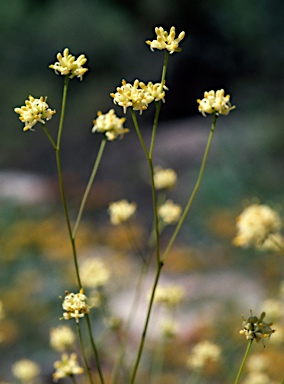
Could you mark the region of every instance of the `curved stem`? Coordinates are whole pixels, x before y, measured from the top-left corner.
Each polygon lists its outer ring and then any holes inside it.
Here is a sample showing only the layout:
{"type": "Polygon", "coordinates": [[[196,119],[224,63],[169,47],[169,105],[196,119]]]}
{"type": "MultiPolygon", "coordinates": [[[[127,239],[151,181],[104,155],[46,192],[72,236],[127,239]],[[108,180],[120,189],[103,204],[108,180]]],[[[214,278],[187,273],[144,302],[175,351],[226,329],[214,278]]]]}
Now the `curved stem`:
{"type": "Polygon", "coordinates": [[[82,354],[86,370],[91,384],[94,384],[91,374],[89,365],[88,364],[84,349],[82,337],[80,329],[79,322],[76,322],[76,327],[80,344],[82,354]]]}
{"type": "Polygon", "coordinates": [[[57,147],[54,141],[47,128],[46,129],[46,125],[41,123],[42,126],[44,131],[52,146],[54,150],[57,150],[57,147]]]}
{"type": "Polygon", "coordinates": [[[80,207],[74,228],[72,234],[72,238],[75,239],[79,224],[80,224],[81,219],[85,204],[88,196],[95,177],[102,157],[105,148],[106,142],[106,138],[104,138],[101,143],[97,156],[92,172],[90,177],[83,197],[81,203],[80,207]]]}
{"type": "Polygon", "coordinates": [[[163,260],[164,261],[170,250],[176,238],[185,219],[192,204],[200,185],[203,175],[208,155],[215,129],[217,117],[215,113],[212,117],[211,131],[210,132],[207,143],[202,162],[197,181],[188,201],[188,202],[178,223],[172,236],[165,250],[161,260],[163,260]]]}
{"type": "Polygon", "coordinates": [[[239,370],[235,381],[235,384],[238,384],[245,364],[249,353],[253,342],[253,339],[252,339],[250,340],[249,340],[245,354],[239,370]]]}
{"type": "Polygon", "coordinates": [[[87,326],[90,339],[94,354],[98,371],[100,379],[101,384],[104,384],[104,380],[101,368],[101,363],[100,365],[99,357],[95,342],[92,334],[90,321],[88,313],[85,317],[87,322],[87,326]]]}

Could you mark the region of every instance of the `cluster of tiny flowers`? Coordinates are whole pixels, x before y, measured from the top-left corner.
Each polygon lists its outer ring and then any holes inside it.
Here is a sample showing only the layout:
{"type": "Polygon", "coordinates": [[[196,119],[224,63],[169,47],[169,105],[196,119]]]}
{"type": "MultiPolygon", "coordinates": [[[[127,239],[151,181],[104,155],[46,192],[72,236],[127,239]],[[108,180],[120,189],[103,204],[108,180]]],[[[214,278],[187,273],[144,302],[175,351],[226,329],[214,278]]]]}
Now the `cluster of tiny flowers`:
{"type": "Polygon", "coordinates": [[[247,319],[244,319],[242,324],[243,328],[240,332],[240,334],[244,334],[245,335],[247,340],[250,340],[255,339],[257,343],[258,342],[265,339],[269,339],[271,335],[276,331],[270,328],[273,323],[267,323],[263,321],[263,320],[265,316],[265,312],[262,312],[262,313],[259,319],[255,316],[251,316],[247,319]]]}
{"type": "Polygon", "coordinates": [[[155,293],[155,302],[160,304],[164,304],[166,306],[170,308],[176,307],[178,305],[183,301],[185,297],[185,293],[183,288],[177,285],[172,284],[174,285],[164,286],[158,286],[155,293]]]}
{"type": "Polygon", "coordinates": [[[158,190],[165,189],[167,190],[173,188],[176,184],[177,180],[177,176],[175,171],[174,170],[170,168],[164,169],[162,167],[158,166],[154,168],[154,180],[155,188],[158,190]]]}
{"type": "Polygon", "coordinates": [[[23,131],[32,130],[33,126],[38,122],[45,124],[44,120],[49,121],[56,112],[55,110],[50,109],[48,104],[46,103],[47,97],[42,97],[42,96],[38,99],[33,97],[29,95],[28,100],[25,101],[25,105],[21,107],[14,108],[15,112],[20,115],[19,118],[25,125],[23,131]]]}
{"type": "Polygon", "coordinates": [[[187,367],[195,371],[198,371],[204,368],[209,362],[213,362],[216,363],[220,360],[221,356],[221,348],[217,345],[209,341],[205,340],[205,341],[200,342],[193,347],[191,354],[188,359],[187,362],[187,367]]]}
{"type": "Polygon", "coordinates": [[[23,383],[31,383],[38,377],[40,373],[40,369],[38,365],[34,362],[30,360],[26,359],[22,359],[13,364],[12,368],[12,372],[15,377],[23,383]]]}
{"type": "Polygon", "coordinates": [[[118,118],[115,113],[114,109],[110,109],[108,113],[104,114],[103,115],[100,111],[96,114],[98,115],[97,119],[93,120],[94,125],[92,129],[92,133],[98,132],[102,133],[105,135],[107,139],[111,141],[115,140],[118,136],[123,137],[125,133],[129,132],[129,130],[128,129],[123,127],[123,123],[124,123],[126,119],[124,118],[118,118]]]}
{"type": "Polygon", "coordinates": [[[267,375],[266,371],[270,364],[268,357],[263,355],[257,354],[249,357],[246,366],[248,373],[245,378],[243,382],[243,384],[276,384],[276,382],[272,381],[270,377],[267,375]]]}
{"type": "Polygon", "coordinates": [[[182,209],[180,205],[174,204],[172,200],[167,200],[165,203],[158,208],[158,214],[164,223],[165,224],[169,225],[170,224],[175,224],[179,219],[181,215],[182,209]]]}
{"type": "Polygon", "coordinates": [[[145,43],[149,45],[151,50],[154,51],[154,49],[163,50],[167,50],[171,54],[175,52],[180,52],[181,48],[179,46],[180,41],[184,39],[185,35],[185,33],[183,30],[176,38],[176,33],[175,28],[176,27],[172,26],[169,33],[166,31],[161,27],[156,27],[155,30],[157,37],[155,40],[151,41],[149,40],[145,43]]]}
{"type": "Polygon", "coordinates": [[[85,314],[89,313],[89,311],[90,307],[86,304],[87,298],[84,294],[82,289],[81,288],[80,292],[75,294],[73,293],[66,292],[62,305],[63,308],[66,312],[63,313],[63,317],[65,320],[76,319],[76,322],[79,322],[79,318],[83,318],[85,314]]]}
{"type": "Polygon", "coordinates": [[[220,115],[218,114],[224,115],[228,115],[231,110],[235,109],[235,106],[231,106],[230,101],[230,95],[225,96],[224,89],[223,89],[215,91],[213,90],[204,93],[204,98],[202,99],[198,99],[197,101],[199,105],[198,110],[203,114],[201,115],[206,116],[206,114],[213,114],[220,115]]]}
{"type": "Polygon", "coordinates": [[[269,243],[273,244],[273,239],[275,235],[277,235],[281,228],[281,220],[277,212],[270,208],[269,206],[265,205],[252,204],[248,207],[237,217],[237,221],[236,225],[237,229],[237,235],[233,241],[234,245],[244,247],[254,246],[259,249],[268,249],[269,243]],[[269,242],[266,241],[270,239],[269,242]]]}
{"type": "Polygon", "coordinates": [[[109,207],[108,211],[110,215],[110,220],[113,225],[117,225],[127,221],[135,214],[136,208],[137,207],[135,203],[130,203],[126,200],[124,199],[119,201],[111,203],[109,207]]]}
{"type": "Polygon", "coordinates": [[[59,352],[62,352],[72,348],[74,345],[76,337],[75,336],[74,332],[67,326],[61,326],[56,328],[52,328],[50,331],[50,344],[53,349],[59,352]]]}
{"type": "Polygon", "coordinates": [[[54,363],[54,367],[56,370],[54,374],[53,372],[53,379],[55,382],[59,380],[60,379],[70,376],[78,375],[84,373],[84,368],[80,367],[77,361],[77,355],[74,353],[69,356],[67,354],[63,354],[62,357],[61,361],[57,361],[54,363]]]}
{"type": "Polygon", "coordinates": [[[142,82],[136,79],[133,84],[128,83],[124,80],[122,80],[122,86],[116,88],[117,92],[115,93],[111,93],[110,95],[113,99],[114,104],[116,104],[122,107],[125,114],[128,107],[132,107],[134,111],[135,110],[139,110],[140,114],[147,109],[149,104],[150,104],[154,101],[158,101],[162,100],[164,103],[165,91],[169,89],[164,85],[163,86],[159,83],[154,84],[150,82],[146,85],[142,82]]]}
{"type": "Polygon", "coordinates": [[[54,62],[56,63],[50,65],[49,68],[54,69],[55,73],[58,74],[65,76],[68,75],[70,79],[77,77],[81,80],[83,79],[83,75],[89,70],[87,68],[83,68],[83,65],[87,62],[87,58],[82,54],[76,59],[74,55],[69,54],[69,49],[65,48],[63,52],[63,56],[60,52],[57,55],[58,62],[54,62]]]}
{"type": "Polygon", "coordinates": [[[88,258],[83,260],[83,261],[80,267],[80,276],[84,286],[85,287],[93,288],[98,287],[104,286],[108,281],[110,277],[110,273],[101,259],[95,259],[90,257],[88,258]]]}

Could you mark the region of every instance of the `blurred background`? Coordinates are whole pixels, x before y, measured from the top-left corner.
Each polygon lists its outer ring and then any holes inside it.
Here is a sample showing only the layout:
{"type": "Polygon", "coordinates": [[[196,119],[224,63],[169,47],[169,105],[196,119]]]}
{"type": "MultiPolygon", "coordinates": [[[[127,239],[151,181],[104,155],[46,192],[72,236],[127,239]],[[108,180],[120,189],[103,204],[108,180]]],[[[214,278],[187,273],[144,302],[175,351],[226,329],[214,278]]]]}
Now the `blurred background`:
{"type": "MultiPolygon", "coordinates": [[[[178,240],[173,260],[166,267],[165,278],[184,281],[185,287],[195,276],[201,289],[205,280],[217,287],[213,294],[206,292],[193,297],[188,293],[188,316],[199,324],[198,314],[208,311],[207,303],[220,302],[213,312],[223,319],[213,331],[207,324],[194,336],[187,329],[178,341],[182,357],[203,333],[223,341],[235,331],[233,345],[228,346],[230,362],[238,366],[237,356],[242,354],[244,343],[237,336],[242,314],[254,309],[266,298],[276,293],[283,278],[283,261],[277,256],[234,249],[231,243],[235,233],[235,218],[243,208],[243,202],[256,198],[279,209],[283,206],[283,134],[284,27],[284,3],[279,0],[223,0],[190,2],[185,0],[101,1],[10,0],[1,4],[0,16],[1,24],[0,50],[1,76],[0,226],[0,298],[4,304],[5,316],[0,322],[1,339],[0,348],[0,381],[12,381],[11,366],[15,360],[27,357],[41,364],[47,382],[51,382],[52,365],[55,358],[48,344],[49,327],[57,325],[61,312],[59,296],[64,294],[65,289],[73,290],[75,285],[70,258],[70,251],[64,226],[57,183],[54,153],[40,126],[35,127],[35,132],[22,132],[22,125],[12,108],[23,105],[28,96],[48,96],[48,104],[58,112],[47,125],[55,135],[59,120],[63,82],[48,66],[56,61],[56,54],[67,47],[73,55],[86,54],[88,70],[82,82],[75,78],[70,82],[62,148],[62,162],[71,212],[75,216],[100,143],[100,137],[90,132],[98,110],[105,112],[112,108],[122,117],[122,110],[114,106],[110,95],[123,79],[159,82],[164,54],[159,51],[151,52],[145,41],[154,38],[154,26],[162,26],[167,30],[174,25],[178,34],[184,30],[187,34],[181,44],[182,53],[170,55],[167,80],[168,93],[162,110],[154,160],[155,164],[176,169],[180,181],[170,197],[183,206],[195,183],[210,127],[210,117],[205,118],[198,112],[196,99],[201,98],[206,90],[224,88],[237,108],[229,116],[219,118],[204,179],[200,191],[178,240]],[[225,325],[232,324],[232,330],[220,329],[225,325]],[[224,310],[230,303],[230,314],[224,310]],[[223,291],[217,281],[223,281],[223,291]]],[[[107,248],[124,265],[118,255],[131,254],[122,233],[109,226],[106,210],[110,201],[124,198],[137,202],[141,215],[135,224],[142,245],[145,240],[151,218],[151,199],[147,168],[131,119],[128,115],[125,126],[131,129],[123,140],[108,143],[96,181],[88,202],[78,242],[84,254],[104,254],[107,248]]],[[[147,143],[150,137],[154,109],[149,108],[139,121],[147,143]]],[[[283,342],[282,347],[274,352],[275,377],[280,380],[283,342]]],[[[170,373],[164,383],[177,382],[170,373]]],[[[230,372],[222,371],[223,379],[230,377],[230,372]]],[[[181,357],[177,362],[178,369],[182,371],[181,357]]],[[[170,229],[165,231],[165,241],[171,233],[170,229]]],[[[214,374],[208,378],[209,382],[216,380],[214,374]]],[[[122,292],[128,291],[121,281],[122,292]]]]}

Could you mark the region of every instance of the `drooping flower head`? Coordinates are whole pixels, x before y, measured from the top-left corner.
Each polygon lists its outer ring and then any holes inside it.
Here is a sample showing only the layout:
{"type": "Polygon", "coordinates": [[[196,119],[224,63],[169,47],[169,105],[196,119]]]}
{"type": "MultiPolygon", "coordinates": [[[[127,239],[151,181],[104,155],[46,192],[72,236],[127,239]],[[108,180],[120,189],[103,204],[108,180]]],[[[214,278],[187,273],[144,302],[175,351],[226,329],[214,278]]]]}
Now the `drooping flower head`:
{"type": "Polygon", "coordinates": [[[70,376],[78,375],[83,373],[84,369],[79,365],[77,361],[77,357],[76,353],[72,353],[69,357],[67,354],[63,354],[62,357],[61,361],[57,361],[54,363],[54,367],[56,370],[54,374],[53,372],[53,380],[56,382],[60,379],[70,376]]]}
{"type": "Polygon", "coordinates": [[[58,74],[65,76],[68,75],[70,79],[76,77],[81,79],[79,80],[83,80],[83,75],[89,70],[87,68],[83,68],[83,66],[87,61],[87,59],[84,54],[82,54],[76,59],[74,55],[69,54],[69,49],[65,48],[63,52],[63,55],[60,53],[57,54],[57,57],[58,61],[53,64],[50,65],[49,68],[54,69],[55,73],[58,74]]]}
{"type": "Polygon", "coordinates": [[[154,49],[163,50],[167,50],[171,54],[175,52],[179,52],[182,50],[179,46],[180,41],[184,39],[185,35],[185,33],[183,30],[176,38],[176,33],[175,28],[176,27],[172,26],[169,33],[166,31],[161,27],[157,27],[155,28],[155,32],[157,36],[157,38],[152,41],[149,40],[145,43],[149,45],[151,50],[154,51],[154,49]]]}
{"type": "Polygon", "coordinates": [[[273,323],[267,323],[263,321],[263,320],[265,316],[265,312],[262,312],[259,319],[258,317],[252,315],[247,319],[244,318],[242,324],[243,328],[240,332],[240,334],[244,334],[245,335],[247,340],[250,340],[255,339],[257,343],[262,340],[262,341],[265,339],[269,339],[271,336],[275,331],[276,330],[271,329],[271,325],[273,325],[273,323]]]}
{"type": "Polygon", "coordinates": [[[165,90],[169,89],[164,85],[162,87],[161,83],[156,83],[148,82],[147,85],[137,79],[136,79],[133,84],[127,83],[126,80],[122,80],[122,86],[116,88],[117,93],[111,93],[110,95],[113,99],[114,104],[116,104],[122,107],[125,114],[128,107],[132,107],[134,111],[135,110],[139,110],[141,115],[153,101],[165,101],[165,90]]]}
{"type": "Polygon", "coordinates": [[[244,247],[254,246],[259,249],[263,249],[262,248],[266,242],[265,250],[267,247],[267,241],[271,238],[279,233],[281,226],[281,220],[278,213],[267,205],[253,204],[243,210],[243,211],[237,218],[236,226],[237,228],[237,235],[233,241],[234,245],[244,247]]]}
{"type": "Polygon", "coordinates": [[[235,106],[231,106],[230,101],[230,95],[225,95],[224,89],[221,89],[216,91],[212,90],[204,93],[204,98],[202,99],[198,99],[197,101],[199,105],[198,110],[203,114],[201,115],[206,116],[206,114],[213,114],[220,115],[218,114],[224,115],[228,115],[230,111],[236,108],[235,106]]]}
{"type": "Polygon", "coordinates": [[[112,108],[108,113],[104,114],[103,113],[99,111],[97,115],[98,115],[97,119],[93,120],[94,125],[92,129],[92,132],[99,132],[105,134],[106,138],[111,141],[115,140],[118,136],[123,137],[125,133],[129,132],[129,130],[128,129],[123,127],[123,123],[124,123],[126,119],[124,118],[118,118],[115,113],[115,112],[112,108]]]}
{"type": "Polygon", "coordinates": [[[79,293],[73,294],[75,293],[69,293],[67,290],[62,305],[63,308],[66,312],[63,313],[63,317],[65,320],[76,319],[77,324],[78,323],[80,318],[84,317],[85,314],[89,313],[90,307],[87,303],[87,298],[84,294],[84,292],[82,288],[79,293]]]}
{"type": "Polygon", "coordinates": [[[47,103],[47,97],[34,98],[31,94],[26,101],[24,106],[15,108],[14,109],[15,112],[20,115],[19,118],[25,125],[23,129],[25,131],[29,130],[33,130],[33,126],[38,122],[45,124],[45,120],[49,121],[56,112],[55,110],[50,109],[47,103]]]}
{"type": "Polygon", "coordinates": [[[134,203],[130,203],[126,200],[124,199],[119,201],[111,203],[109,206],[109,210],[110,218],[112,224],[117,225],[122,223],[130,219],[134,214],[136,210],[137,205],[134,203]]]}

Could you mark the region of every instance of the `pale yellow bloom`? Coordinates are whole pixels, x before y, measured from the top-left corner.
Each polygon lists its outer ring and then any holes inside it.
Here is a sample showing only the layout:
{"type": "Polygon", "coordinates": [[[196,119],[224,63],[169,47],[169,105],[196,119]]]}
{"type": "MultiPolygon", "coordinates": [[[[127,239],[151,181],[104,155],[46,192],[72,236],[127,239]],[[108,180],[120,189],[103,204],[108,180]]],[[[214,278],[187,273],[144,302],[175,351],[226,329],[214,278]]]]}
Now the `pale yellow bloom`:
{"type": "Polygon", "coordinates": [[[160,323],[160,327],[163,337],[170,339],[174,338],[176,336],[178,328],[177,324],[171,319],[163,319],[160,323]]]}
{"type": "Polygon", "coordinates": [[[60,326],[56,328],[52,328],[50,331],[50,344],[52,348],[59,352],[62,352],[72,348],[74,345],[76,338],[76,337],[74,333],[70,327],[66,326],[60,326]]]}
{"type": "Polygon", "coordinates": [[[84,317],[85,314],[89,313],[90,306],[87,305],[87,298],[84,294],[83,290],[81,288],[80,292],[75,294],[73,293],[66,292],[62,305],[63,308],[66,312],[63,313],[63,318],[67,320],[74,319],[76,319],[77,324],[78,323],[80,318],[84,317]]]}
{"type": "Polygon", "coordinates": [[[170,308],[174,307],[180,304],[185,298],[185,294],[184,290],[181,286],[174,284],[170,284],[172,285],[164,286],[159,286],[156,288],[155,297],[155,302],[161,304],[163,304],[170,308]]]}
{"type": "Polygon", "coordinates": [[[44,120],[49,121],[56,112],[55,110],[51,110],[46,102],[47,98],[42,96],[38,99],[33,97],[34,96],[29,96],[25,102],[25,106],[14,108],[15,112],[20,115],[19,118],[21,121],[25,123],[24,131],[32,130],[33,126],[38,122],[45,124],[44,120]]]}
{"type": "Polygon", "coordinates": [[[264,371],[268,368],[269,364],[269,359],[266,355],[260,354],[255,354],[250,356],[246,364],[246,367],[249,372],[257,371],[256,372],[264,371]]]}
{"type": "Polygon", "coordinates": [[[224,89],[221,89],[216,91],[212,90],[204,93],[204,98],[202,99],[198,99],[197,101],[199,105],[198,110],[203,114],[201,115],[206,116],[206,114],[212,114],[214,113],[218,115],[220,114],[223,115],[228,115],[231,110],[235,109],[235,106],[231,106],[230,101],[230,95],[225,96],[224,89]]]}
{"type": "Polygon", "coordinates": [[[164,84],[162,87],[161,83],[154,84],[150,82],[146,85],[142,82],[136,79],[133,84],[128,83],[124,80],[122,80],[122,86],[116,88],[117,93],[111,93],[110,95],[113,99],[114,104],[116,104],[122,107],[125,114],[128,107],[132,107],[134,111],[135,110],[140,111],[140,114],[147,109],[149,104],[150,104],[154,101],[164,100],[165,94],[164,90],[168,89],[164,84]]]}
{"type": "Polygon", "coordinates": [[[172,224],[176,223],[179,219],[181,215],[182,209],[180,205],[174,204],[172,200],[167,200],[165,203],[158,208],[158,212],[159,216],[165,224],[172,224]]]}
{"type": "Polygon", "coordinates": [[[110,109],[108,113],[104,114],[103,113],[99,111],[97,115],[98,115],[97,119],[93,120],[94,125],[92,129],[92,132],[99,132],[105,134],[106,138],[111,141],[112,141],[118,137],[118,136],[123,137],[125,133],[129,132],[129,130],[128,129],[123,127],[123,123],[124,123],[126,119],[124,118],[118,118],[115,113],[114,109],[110,109]]]}
{"type": "Polygon", "coordinates": [[[106,268],[105,264],[101,259],[89,257],[89,258],[83,260],[80,267],[80,276],[84,287],[95,288],[95,287],[104,286],[108,281],[110,277],[110,271],[106,268]]]}
{"type": "Polygon", "coordinates": [[[242,383],[245,384],[277,384],[277,382],[271,380],[271,378],[266,374],[267,373],[254,371],[255,372],[252,372],[247,375],[242,383]]]}
{"type": "Polygon", "coordinates": [[[110,220],[112,224],[117,225],[129,220],[134,214],[136,210],[136,206],[137,207],[135,203],[130,203],[126,200],[124,199],[119,201],[111,203],[108,210],[110,215],[110,220]]]}
{"type": "Polygon", "coordinates": [[[177,178],[176,172],[172,169],[170,168],[164,169],[158,166],[154,168],[154,179],[155,187],[157,190],[164,189],[169,189],[173,188],[176,184],[177,178]]]}
{"type": "Polygon", "coordinates": [[[187,367],[195,371],[201,370],[202,369],[210,362],[219,362],[221,357],[221,348],[217,345],[209,341],[205,340],[200,342],[194,346],[189,357],[187,361],[187,367]]]}
{"type": "Polygon", "coordinates": [[[270,208],[269,206],[265,205],[252,204],[248,207],[237,217],[237,221],[236,225],[237,229],[237,236],[234,238],[233,243],[234,245],[244,247],[255,246],[258,248],[262,248],[263,244],[270,236],[278,233],[281,227],[281,220],[277,212],[270,208]]]}
{"type": "Polygon", "coordinates": [[[61,361],[57,361],[54,363],[54,367],[56,370],[54,374],[53,372],[53,380],[56,382],[60,379],[70,376],[82,374],[85,370],[78,364],[77,359],[77,355],[74,353],[69,356],[67,354],[63,354],[62,357],[61,361]]]}
{"type": "Polygon", "coordinates": [[[149,45],[151,50],[154,51],[154,49],[163,50],[167,50],[171,54],[175,52],[179,52],[182,50],[179,46],[180,41],[184,39],[185,35],[185,33],[183,30],[176,38],[176,33],[175,28],[176,27],[172,26],[169,33],[166,31],[161,27],[156,27],[155,30],[156,35],[157,38],[152,41],[149,40],[145,43],[149,45]]]}
{"type": "Polygon", "coordinates": [[[54,69],[55,73],[58,74],[65,76],[68,75],[71,80],[73,77],[77,77],[81,80],[83,79],[83,75],[89,70],[87,68],[83,68],[83,65],[87,62],[87,58],[82,54],[76,59],[74,55],[69,54],[69,49],[65,48],[63,52],[63,57],[61,53],[59,53],[57,55],[58,62],[54,62],[56,63],[50,65],[49,68],[54,69]]]}
{"type": "Polygon", "coordinates": [[[31,383],[38,377],[40,373],[40,369],[38,365],[33,361],[27,359],[23,359],[18,361],[12,365],[12,372],[15,377],[19,380],[24,383],[31,383]]]}

